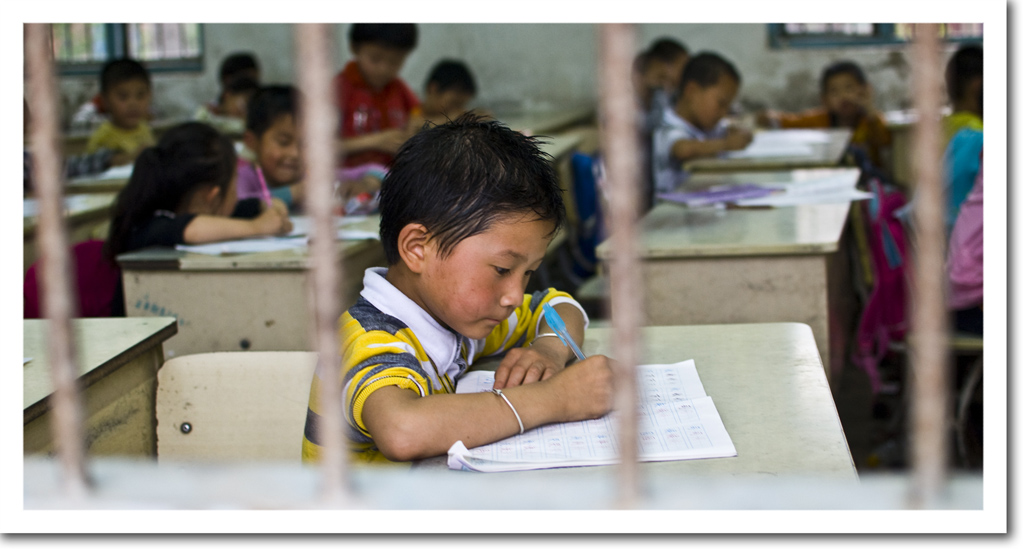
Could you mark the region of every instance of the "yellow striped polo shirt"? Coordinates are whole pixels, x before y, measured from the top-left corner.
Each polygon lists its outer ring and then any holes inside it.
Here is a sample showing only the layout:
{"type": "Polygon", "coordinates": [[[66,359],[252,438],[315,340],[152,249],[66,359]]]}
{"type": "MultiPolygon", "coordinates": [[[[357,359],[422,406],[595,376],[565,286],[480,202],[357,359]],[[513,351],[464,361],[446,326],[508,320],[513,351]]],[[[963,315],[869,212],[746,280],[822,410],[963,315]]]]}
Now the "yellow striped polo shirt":
{"type": "MultiPolygon", "coordinates": [[[[340,382],[342,386],[345,429],[356,460],[365,462],[386,461],[377,449],[362,419],[362,407],[369,395],[379,388],[392,385],[417,392],[421,397],[436,393],[454,393],[458,378],[479,358],[499,355],[512,348],[526,345],[533,340],[542,317],[541,306],[545,304],[571,303],[582,311],[582,307],[566,293],[550,289],[525,295],[522,304],[484,339],[469,339],[441,325],[428,313],[385,279],[387,268],[371,268],[366,271],[359,300],[339,320],[341,359],[340,382]]],[[[312,381],[302,447],[303,462],[319,461],[321,410],[319,398],[323,367],[318,365],[312,381]]],[[[584,323],[589,322],[584,311],[584,323]]]]}

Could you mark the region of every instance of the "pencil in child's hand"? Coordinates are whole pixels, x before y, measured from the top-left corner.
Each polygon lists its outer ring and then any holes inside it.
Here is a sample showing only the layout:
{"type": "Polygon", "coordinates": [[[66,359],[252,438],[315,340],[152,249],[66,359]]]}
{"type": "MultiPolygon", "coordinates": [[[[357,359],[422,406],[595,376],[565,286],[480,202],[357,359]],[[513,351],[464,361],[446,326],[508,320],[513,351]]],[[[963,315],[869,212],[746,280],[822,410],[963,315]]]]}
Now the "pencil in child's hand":
{"type": "Polygon", "coordinates": [[[262,197],[268,207],[272,205],[272,199],[264,176],[261,167],[257,166],[256,170],[261,187],[261,191],[262,197]]]}

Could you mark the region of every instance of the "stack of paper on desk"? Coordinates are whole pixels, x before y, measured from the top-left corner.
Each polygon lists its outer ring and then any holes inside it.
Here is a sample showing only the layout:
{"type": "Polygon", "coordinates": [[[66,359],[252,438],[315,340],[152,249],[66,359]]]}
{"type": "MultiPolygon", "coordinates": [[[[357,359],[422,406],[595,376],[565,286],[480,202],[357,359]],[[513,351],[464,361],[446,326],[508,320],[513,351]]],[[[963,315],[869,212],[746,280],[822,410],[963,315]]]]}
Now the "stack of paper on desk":
{"type": "MultiPolygon", "coordinates": [[[[312,225],[311,218],[304,216],[292,216],[293,229],[286,237],[272,237],[254,238],[220,242],[200,245],[177,245],[176,250],[213,255],[235,254],[268,252],[308,247],[308,235],[312,225]]],[[[350,216],[336,218],[337,240],[362,240],[379,239],[379,234],[375,232],[340,228],[364,220],[365,216],[350,216]]]]}
{"type": "MultiPolygon", "coordinates": [[[[737,456],[737,452],[711,398],[707,396],[697,374],[693,359],[674,364],[638,366],[639,412],[638,439],[640,461],[666,461],[737,456]]],[[[494,443],[467,450],[460,440],[448,450],[448,468],[486,472],[495,472],[613,464],[618,461],[617,414],[613,412],[601,419],[546,425],[494,443]]],[[[493,372],[477,371],[468,373],[458,380],[457,393],[488,392],[493,386],[493,372]]]]}
{"type": "Polygon", "coordinates": [[[658,198],[663,200],[682,204],[692,207],[704,206],[713,204],[734,203],[743,199],[761,198],[772,193],[773,189],[754,184],[742,184],[716,187],[700,191],[665,193],[659,193],[658,198]]]}

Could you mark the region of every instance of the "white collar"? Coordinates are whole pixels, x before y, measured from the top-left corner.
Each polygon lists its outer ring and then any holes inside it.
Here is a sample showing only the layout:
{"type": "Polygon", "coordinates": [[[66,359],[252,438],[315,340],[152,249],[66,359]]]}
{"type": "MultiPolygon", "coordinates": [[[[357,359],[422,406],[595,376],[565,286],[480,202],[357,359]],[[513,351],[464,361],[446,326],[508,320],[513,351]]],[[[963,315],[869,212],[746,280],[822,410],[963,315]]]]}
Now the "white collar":
{"type": "Polygon", "coordinates": [[[382,267],[372,267],[365,270],[363,283],[364,287],[360,295],[383,313],[399,319],[409,327],[442,375],[447,372],[458,356],[461,338],[456,333],[440,324],[426,311],[392,284],[385,277],[389,269],[382,267]]]}
{"type": "Polygon", "coordinates": [[[724,120],[719,122],[710,132],[705,132],[678,114],[674,108],[667,108],[662,112],[664,113],[663,120],[665,124],[672,126],[682,126],[687,129],[688,134],[696,137],[702,140],[712,139],[715,135],[724,126],[724,120]]]}

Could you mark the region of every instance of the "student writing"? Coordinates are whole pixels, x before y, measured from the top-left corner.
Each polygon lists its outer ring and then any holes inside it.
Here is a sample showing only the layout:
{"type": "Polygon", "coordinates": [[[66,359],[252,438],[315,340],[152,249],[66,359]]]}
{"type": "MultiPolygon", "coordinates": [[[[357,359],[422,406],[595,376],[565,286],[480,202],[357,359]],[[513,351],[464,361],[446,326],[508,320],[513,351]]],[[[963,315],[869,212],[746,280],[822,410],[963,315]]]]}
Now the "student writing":
{"type": "Polygon", "coordinates": [[[154,138],[148,122],[151,99],[151,83],[148,71],[138,62],[130,59],[119,59],[107,63],[101,71],[101,98],[105,109],[109,114],[109,119],[101,124],[91,135],[86,146],[86,152],[93,153],[102,148],[109,149],[113,154],[110,162],[114,165],[124,165],[132,162],[142,149],[154,143],[154,138]]]}
{"type": "Polygon", "coordinates": [[[285,205],[276,199],[270,206],[257,199],[238,201],[236,190],[236,155],[232,142],[211,127],[199,122],[189,122],[169,129],[155,146],[142,151],[135,163],[131,177],[114,204],[110,233],[104,249],[105,255],[112,263],[119,254],[151,246],[174,246],[178,244],[196,244],[264,235],[286,234],[292,229],[285,205]]]}
{"type": "Polygon", "coordinates": [[[352,167],[367,164],[388,165],[397,149],[422,125],[421,106],[415,94],[398,76],[407,56],[416,45],[418,28],[413,24],[352,24],[349,35],[350,49],[354,57],[335,78],[336,102],[342,117],[339,129],[339,145],[344,156],[343,166],[352,167]]]}
{"type": "MultiPolygon", "coordinates": [[[[587,319],[582,309],[568,294],[551,289],[524,296],[529,277],[538,268],[565,212],[555,170],[534,139],[468,113],[453,122],[421,131],[400,150],[381,189],[381,236],[389,267],[367,269],[360,299],[339,320],[344,418],[355,455],[359,461],[404,461],[443,454],[459,439],[468,447],[494,442],[520,432],[546,423],[597,418],[610,410],[612,392],[609,359],[597,354],[566,368],[573,355],[557,338],[538,336],[552,331],[543,319],[541,305],[550,303],[565,321],[572,337],[582,343],[587,319]],[[460,376],[479,358],[505,354],[494,376],[506,399],[492,393],[454,394],[460,376]]],[[[317,370],[312,383],[302,450],[304,461],[317,461],[320,453],[320,386],[323,372],[317,370]]]]}
{"type": "Polygon", "coordinates": [[[723,121],[736,97],[740,86],[740,75],[731,63],[717,54],[704,52],[697,55],[688,61],[681,77],[679,93],[673,109],[666,110],[660,124],[653,133],[652,144],[653,173],[656,191],[669,193],[685,180],[686,174],[681,167],[682,162],[697,158],[714,156],[725,151],[743,149],[751,142],[752,136],[749,131],[729,126],[723,121]]]}

